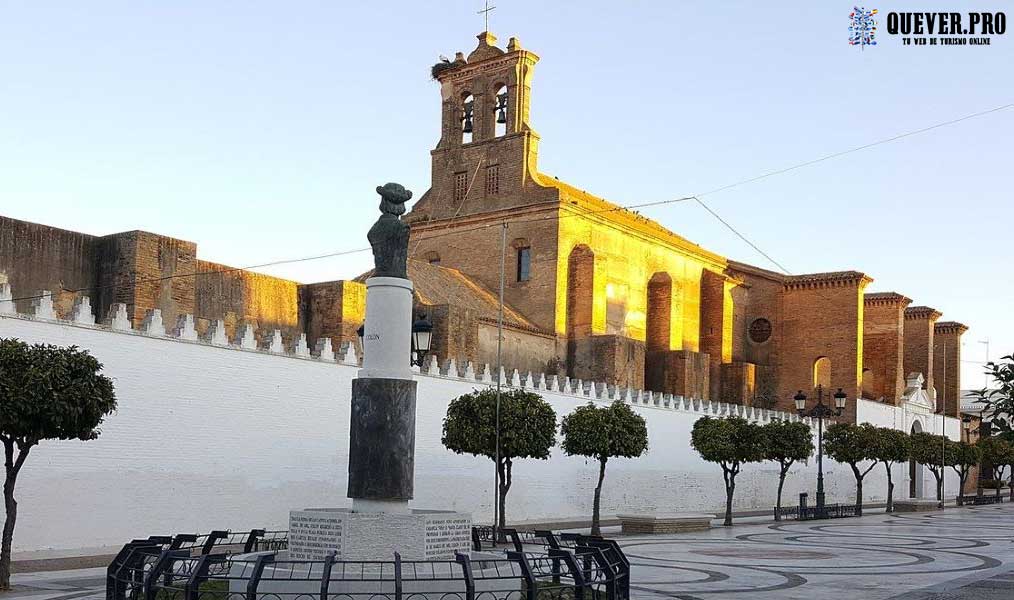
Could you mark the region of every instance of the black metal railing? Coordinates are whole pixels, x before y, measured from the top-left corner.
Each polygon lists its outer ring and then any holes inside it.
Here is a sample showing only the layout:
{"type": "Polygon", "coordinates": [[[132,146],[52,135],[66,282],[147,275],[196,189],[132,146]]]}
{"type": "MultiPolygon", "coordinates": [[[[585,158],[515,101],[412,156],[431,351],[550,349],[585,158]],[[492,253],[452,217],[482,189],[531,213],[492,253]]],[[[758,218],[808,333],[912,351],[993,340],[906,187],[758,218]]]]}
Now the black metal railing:
{"type": "Polygon", "coordinates": [[[337,561],[333,554],[320,561],[289,560],[283,551],[287,546],[287,533],[257,530],[241,533],[217,531],[202,535],[185,534],[134,540],[124,546],[107,569],[107,600],[629,600],[630,565],[616,541],[590,536],[544,532],[520,533],[506,528],[503,532],[507,545],[469,555],[458,553],[450,560],[403,560],[397,552],[387,561],[337,561]]]}
{"type": "Polygon", "coordinates": [[[1004,495],[988,494],[984,494],[982,495],[964,495],[959,498],[961,504],[966,505],[980,505],[999,504],[1004,501],[1004,495]]]}
{"type": "Polygon", "coordinates": [[[817,520],[853,517],[857,516],[857,508],[855,504],[827,504],[821,507],[815,506],[796,506],[779,508],[774,509],[775,519],[817,520]]]}

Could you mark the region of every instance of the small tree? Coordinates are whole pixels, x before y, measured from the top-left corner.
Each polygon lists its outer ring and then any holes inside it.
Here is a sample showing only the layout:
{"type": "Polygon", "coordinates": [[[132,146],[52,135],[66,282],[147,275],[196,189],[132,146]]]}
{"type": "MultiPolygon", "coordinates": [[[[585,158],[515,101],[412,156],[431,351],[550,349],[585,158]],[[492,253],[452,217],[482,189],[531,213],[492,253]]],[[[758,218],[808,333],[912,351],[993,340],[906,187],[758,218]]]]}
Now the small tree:
{"type": "Polygon", "coordinates": [[[856,483],[856,513],[861,517],[863,502],[863,479],[877,464],[874,451],[877,444],[878,434],[875,426],[868,424],[857,425],[845,423],[836,423],[829,426],[824,436],[824,450],[830,457],[838,462],[849,465],[853,473],[856,483]],[[872,461],[868,467],[861,469],[859,464],[868,461],[872,461]]]}
{"type": "Polygon", "coordinates": [[[936,480],[937,499],[943,501],[943,476],[946,463],[946,445],[949,440],[941,436],[923,432],[918,432],[911,435],[912,443],[911,458],[916,462],[928,468],[934,476],[936,480]]]}
{"type": "Polygon", "coordinates": [[[996,485],[995,489],[996,496],[999,497],[1001,488],[1003,484],[1004,474],[1008,465],[1012,462],[1010,459],[1014,450],[1008,442],[1001,438],[996,436],[982,438],[978,441],[977,446],[980,450],[982,458],[982,462],[988,464],[991,469],[991,476],[996,485]]]}
{"type": "Polygon", "coordinates": [[[957,496],[957,505],[963,505],[964,490],[971,469],[980,463],[982,456],[981,450],[977,446],[969,444],[965,442],[957,442],[949,441],[946,456],[948,465],[952,468],[959,477],[959,492],[957,496]]]}
{"type": "Polygon", "coordinates": [[[887,503],[887,512],[893,512],[893,494],[894,490],[893,475],[893,466],[898,463],[906,462],[910,459],[911,447],[911,438],[906,432],[894,429],[878,427],[876,433],[876,442],[873,449],[872,458],[884,465],[886,471],[888,484],[887,503]]]}
{"type": "Polygon", "coordinates": [[[773,420],[762,427],[765,438],[765,444],[764,459],[779,462],[779,478],[777,490],[775,518],[780,521],[780,512],[783,488],[785,479],[790,468],[796,461],[809,459],[814,449],[812,429],[803,422],[794,422],[782,420],[773,420]]]}
{"type": "Polygon", "coordinates": [[[499,461],[497,461],[496,401],[497,393],[495,389],[485,389],[460,396],[450,402],[443,424],[442,443],[451,451],[487,457],[495,461],[499,480],[498,498],[499,528],[504,528],[506,524],[505,511],[506,497],[512,483],[512,466],[514,460],[528,458],[547,459],[556,441],[556,415],[551,406],[537,394],[518,389],[502,389],[500,395],[500,410],[499,461]]]}
{"type": "Polygon", "coordinates": [[[50,345],[30,345],[15,339],[0,339],[0,440],[4,444],[6,477],[4,484],[4,496],[6,515],[0,552],[0,589],[10,589],[10,565],[13,535],[17,517],[17,503],[14,494],[17,478],[32,448],[44,440],[93,440],[99,435],[98,424],[117,407],[112,381],[99,373],[103,366],[87,352],[72,346],[64,348],[50,345]]]}
{"type": "Polygon", "coordinates": [[[994,387],[978,390],[973,393],[984,406],[984,412],[991,414],[990,421],[993,428],[1002,433],[1014,433],[1014,354],[1001,357],[1000,362],[987,362],[985,373],[992,381],[994,387]]]}
{"type": "Polygon", "coordinates": [[[726,491],[726,507],[724,525],[729,527],[732,523],[732,505],[735,486],[735,479],[744,463],[757,462],[764,460],[765,435],[759,425],[751,423],[740,417],[711,418],[706,416],[696,421],[693,427],[691,441],[692,445],[705,461],[718,463],[722,468],[726,491]]]}
{"type": "Polygon", "coordinates": [[[607,462],[610,457],[634,458],[643,454],[648,448],[648,435],[645,419],[634,412],[628,404],[618,400],[607,407],[598,407],[591,403],[577,408],[563,419],[561,426],[562,448],[566,454],[584,456],[597,459],[599,463],[598,479],[594,494],[591,535],[600,535],[600,498],[607,462]]]}

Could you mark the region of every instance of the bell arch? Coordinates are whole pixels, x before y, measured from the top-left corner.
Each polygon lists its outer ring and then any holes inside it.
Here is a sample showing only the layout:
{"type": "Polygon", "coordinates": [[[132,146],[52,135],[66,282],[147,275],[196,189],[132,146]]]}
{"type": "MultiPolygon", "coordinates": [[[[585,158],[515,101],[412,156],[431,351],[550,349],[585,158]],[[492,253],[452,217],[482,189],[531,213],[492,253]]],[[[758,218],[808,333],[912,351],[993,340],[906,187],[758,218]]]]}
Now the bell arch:
{"type": "Polygon", "coordinates": [[[488,131],[492,131],[494,137],[501,137],[507,134],[508,114],[508,97],[507,86],[502,83],[492,86],[493,111],[489,111],[489,118],[493,121],[488,131]]]}
{"type": "Polygon", "coordinates": [[[469,91],[462,94],[460,112],[461,128],[461,143],[466,144],[471,143],[474,138],[474,116],[475,100],[473,95],[469,91]]]}

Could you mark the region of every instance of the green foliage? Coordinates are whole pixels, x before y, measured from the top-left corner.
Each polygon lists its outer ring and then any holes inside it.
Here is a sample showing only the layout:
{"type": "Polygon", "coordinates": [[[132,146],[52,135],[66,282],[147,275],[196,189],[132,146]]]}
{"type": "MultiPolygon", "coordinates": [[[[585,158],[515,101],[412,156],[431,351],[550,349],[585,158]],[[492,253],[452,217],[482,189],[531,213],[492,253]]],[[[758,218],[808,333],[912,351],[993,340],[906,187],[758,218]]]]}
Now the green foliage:
{"type": "Polygon", "coordinates": [[[945,456],[946,464],[960,471],[960,467],[973,467],[979,464],[982,459],[982,453],[980,448],[974,445],[964,442],[956,442],[948,440],[948,442],[945,456]]]}
{"type": "Polygon", "coordinates": [[[4,445],[6,479],[4,490],[5,519],[0,557],[0,589],[9,589],[12,538],[17,518],[17,502],[14,496],[17,477],[32,448],[43,440],[93,440],[100,434],[98,427],[106,416],[116,409],[116,400],[112,381],[99,373],[103,366],[90,354],[75,347],[60,347],[40,344],[30,345],[19,340],[0,338],[0,440],[4,445]]]}
{"type": "Polygon", "coordinates": [[[883,427],[877,427],[873,447],[871,451],[871,460],[882,462],[889,467],[890,464],[908,461],[911,454],[911,438],[905,431],[883,427]]]}
{"type": "MultiPolygon", "coordinates": [[[[518,389],[502,389],[500,403],[500,456],[507,459],[524,458],[547,459],[556,441],[556,415],[551,406],[537,394],[518,389]]],[[[450,402],[443,424],[442,442],[450,451],[483,456],[494,459],[496,452],[496,390],[491,388],[463,395],[450,402]]]]}
{"type": "Polygon", "coordinates": [[[940,466],[942,462],[946,463],[946,445],[949,440],[942,439],[942,436],[932,434],[925,432],[919,432],[911,435],[912,446],[911,457],[918,463],[926,466],[932,469],[940,466]]]}
{"type": "Polygon", "coordinates": [[[628,404],[618,400],[607,407],[598,407],[591,403],[577,408],[563,419],[561,426],[562,448],[566,454],[592,457],[603,460],[613,457],[624,457],[631,458],[639,456],[648,449],[648,435],[645,419],[634,412],[628,404]]]}
{"type": "Polygon", "coordinates": [[[1014,433],[1014,354],[1004,356],[998,362],[987,362],[985,373],[993,382],[993,389],[986,388],[972,392],[978,398],[977,402],[984,404],[984,411],[992,414],[991,423],[999,431],[1005,433],[1014,433]]]}
{"type": "Polygon", "coordinates": [[[103,366],[87,352],[72,346],[64,348],[50,345],[30,345],[15,339],[0,338],[0,439],[13,441],[23,448],[32,446],[45,439],[68,439],[91,440],[99,435],[98,424],[117,407],[112,381],[99,373],[103,366]]]}
{"type": "Polygon", "coordinates": [[[765,438],[764,443],[764,459],[776,461],[786,467],[798,460],[806,460],[811,456],[814,450],[813,436],[811,428],[803,422],[782,420],[773,420],[761,427],[765,438]]]}
{"type": "Polygon", "coordinates": [[[713,418],[705,416],[696,421],[692,430],[691,443],[693,447],[705,461],[718,463],[725,469],[738,471],[739,466],[744,463],[765,461],[765,446],[766,438],[761,427],[740,417],[713,418]]]}
{"type": "Polygon", "coordinates": [[[848,464],[854,468],[860,463],[866,461],[876,460],[876,449],[878,444],[879,434],[876,427],[870,424],[857,425],[845,423],[835,423],[828,427],[824,435],[824,450],[832,458],[841,463],[848,464]]]}
{"type": "Polygon", "coordinates": [[[691,437],[691,444],[705,461],[718,463],[722,468],[726,491],[726,507],[724,523],[727,527],[732,524],[732,504],[735,487],[735,479],[744,463],[765,461],[766,437],[763,428],[740,417],[711,418],[706,416],[699,419],[694,424],[691,437]]]}
{"type": "Polygon", "coordinates": [[[993,471],[994,479],[1002,479],[1004,471],[1007,465],[1014,464],[1014,447],[1010,443],[998,436],[993,436],[980,439],[977,444],[982,456],[982,461],[993,466],[993,471]]]}

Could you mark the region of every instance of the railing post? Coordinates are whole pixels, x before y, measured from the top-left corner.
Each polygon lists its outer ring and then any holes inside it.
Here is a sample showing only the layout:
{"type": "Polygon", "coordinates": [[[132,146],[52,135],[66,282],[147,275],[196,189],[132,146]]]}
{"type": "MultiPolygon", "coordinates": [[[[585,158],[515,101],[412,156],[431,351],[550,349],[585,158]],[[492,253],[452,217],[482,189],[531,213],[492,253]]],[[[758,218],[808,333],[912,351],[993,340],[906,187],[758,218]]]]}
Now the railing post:
{"type": "Polygon", "coordinates": [[[514,528],[505,528],[501,531],[509,537],[513,545],[516,552],[522,553],[524,550],[518,531],[514,528]]]}
{"type": "Polygon", "coordinates": [[[533,534],[537,537],[543,538],[546,542],[547,546],[552,549],[558,549],[560,548],[558,539],[557,539],[555,534],[550,530],[535,530],[533,534]]]}
{"type": "Polygon", "coordinates": [[[525,595],[526,600],[536,600],[537,596],[537,583],[531,568],[524,553],[517,551],[506,551],[506,557],[510,560],[516,561],[520,567],[526,584],[525,595]]]}
{"type": "Polygon", "coordinates": [[[329,591],[329,585],[332,569],[336,559],[336,552],[332,551],[325,556],[322,570],[320,590],[320,600],[327,600],[329,591]]]}
{"type": "Polygon", "coordinates": [[[605,576],[605,581],[607,596],[609,600],[617,600],[616,589],[616,574],[603,552],[601,548],[590,546],[581,546],[577,549],[586,555],[591,557],[605,576]]]}
{"type": "Polygon", "coordinates": [[[124,545],[107,568],[107,575],[106,596],[107,600],[125,600],[125,585],[120,576],[121,572],[130,565],[132,560],[136,560],[133,554],[142,550],[155,551],[159,549],[147,540],[134,540],[124,545]]]}
{"type": "Polygon", "coordinates": [[[395,600],[402,600],[403,594],[402,565],[402,558],[400,553],[396,551],[394,554],[394,566],[395,588],[395,600]]]}
{"type": "Polygon", "coordinates": [[[573,554],[561,549],[550,549],[549,554],[550,557],[560,559],[567,567],[574,582],[574,600],[584,600],[585,596],[584,592],[587,585],[587,581],[573,554]]]}
{"type": "Polygon", "coordinates": [[[457,551],[455,553],[455,559],[462,567],[465,586],[465,596],[464,600],[475,600],[475,583],[471,564],[471,560],[469,556],[457,551]]]}
{"type": "Polygon", "coordinates": [[[185,552],[181,552],[173,549],[166,549],[161,552],[158,558],[144,578],[143,585],[143,595],[146,600],[155,600],[156,593],[155,588],[155,583],[167,570],[172,560],[181,556],[185,556],[185,552]]]}
{"type": "Polygon", "coordinates": [[[592,542],[592,546],[602,549],[605,554],[611,553],[616,559],[615,563],[611,562],[610,564],[615,566],[615,574],[619,581],[618,592],[624,600],[629,600],[630,594],[630,563],[622,549],[616,540],[608,539],[604,540],[592,542]]]}
{"type": "Polygon", "coordinates": [[[228,531],[219,530],[215,530],[210,532],[202,548],[201,553],[203,555],[210,554],[215,545],[218,540],[228,537],[229,533],[228,531]]]}
{"type": "Polygon", "coordinates": [[[184,600],[198,600],[200,586],[207,578],[208,571],[212,562],[224,560],[224,555],[216,555],[204,554],[199,557],[197,564],[194,568],[186,584],[185,589],[184,600]]]}
{"type": "Polygon", "coordinates": [[[269,554],[263,554],[257,556],[248,581],[246,591],[246,600],[256,600],[257,589],[264,570],[267,565],[274,561],[274,556],[269,554]]]}
{"type": "Polygon", "coordinates": [[[263,537],[266,533],[265,529],[252,529],[249,533],[244,544],[244,553],[250,553],[254,551],[257,543],[258,538],[263,537]]]}

